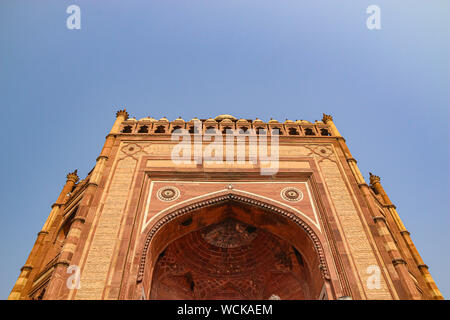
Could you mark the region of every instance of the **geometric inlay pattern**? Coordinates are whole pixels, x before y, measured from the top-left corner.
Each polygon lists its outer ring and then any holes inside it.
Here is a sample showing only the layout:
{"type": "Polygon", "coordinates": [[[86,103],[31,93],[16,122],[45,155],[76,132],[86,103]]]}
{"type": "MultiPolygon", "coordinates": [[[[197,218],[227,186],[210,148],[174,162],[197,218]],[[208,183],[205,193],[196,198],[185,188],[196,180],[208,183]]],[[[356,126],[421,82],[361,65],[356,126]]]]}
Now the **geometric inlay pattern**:
{"type": "Polygon", "coordinates": [[[294,187],[286,187],[280,192],[281,196],[284,200],[292,202],[297,202],[302,200],[303,198],[303,193],[298,189],[294,187]]]}
{"type": "Polygon", "coordinates": [[[157,196],[159,200],[169,202],[169,201],[173,201],[179,198],[180,194],[180,190],[178,188],[171,186],[166,186],[161,188],[160,188],[157,193],[157,196]]]}

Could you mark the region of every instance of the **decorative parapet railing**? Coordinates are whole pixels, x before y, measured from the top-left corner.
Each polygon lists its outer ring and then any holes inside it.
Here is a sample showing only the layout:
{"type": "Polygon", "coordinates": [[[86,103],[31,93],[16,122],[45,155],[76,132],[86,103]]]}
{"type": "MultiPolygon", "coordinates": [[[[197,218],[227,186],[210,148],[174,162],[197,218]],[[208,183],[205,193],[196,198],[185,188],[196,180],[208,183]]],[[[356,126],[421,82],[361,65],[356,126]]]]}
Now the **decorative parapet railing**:
{"type": "Polygon", "coordinates": [[[165,118],[158,120],[149,117],[138,120],[131,118],[121,123],[120,133],[128,135],[169,135],[178,129],[186,129],[190,134],[226,133],[228,129],[233,133],[253,133],[257,135],[262,134],[272,135],[277,134],[280,136],[292,136],[321,137],[333,136],[329,126],[322,121],[315,121],[314,123],[304,120],[299,120],[295,121],[287,120],[283,123],[273,120],[266,122],[258,119],[254,120],[243,119],[235,120],[225,119],[218,121],[211,119],[193,119],[187,122],[180,118],[170,121],[165,118]]]}

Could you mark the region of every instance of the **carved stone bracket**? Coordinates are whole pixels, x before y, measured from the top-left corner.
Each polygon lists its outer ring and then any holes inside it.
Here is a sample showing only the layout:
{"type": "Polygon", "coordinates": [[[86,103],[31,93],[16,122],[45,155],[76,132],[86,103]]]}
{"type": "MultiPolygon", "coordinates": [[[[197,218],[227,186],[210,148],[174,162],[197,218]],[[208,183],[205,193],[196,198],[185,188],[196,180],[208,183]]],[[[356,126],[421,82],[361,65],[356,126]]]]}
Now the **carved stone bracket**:
{"type": "Polygon", "coordinates": [[[379,220],[385,222],[386,222],[386,218],[382,216],[376,216],[374,217],[373,218],[374,222],[377,222],[379,220]]]}
{"type": "Polygon", "coordinates": [[[406,266],[406,261],[403,259],[395,259],[393,260],[392,261],[393,265],[395,266],[399,264],[405,264],[406,266]]]}
{"type": "Polygon", "coordinates": [[[20,270],[20,271],[27,270],[32,270],[33,268],[33,266],[29,265],[24,265],[20,270]]]}
{"type": "Polygon", "coordinates": [[[77,216],[73,218],[71,223],[72,223],[78,220],[79,221],[83,224],[85,223],[85,218],[80,216],[77,216]]]}

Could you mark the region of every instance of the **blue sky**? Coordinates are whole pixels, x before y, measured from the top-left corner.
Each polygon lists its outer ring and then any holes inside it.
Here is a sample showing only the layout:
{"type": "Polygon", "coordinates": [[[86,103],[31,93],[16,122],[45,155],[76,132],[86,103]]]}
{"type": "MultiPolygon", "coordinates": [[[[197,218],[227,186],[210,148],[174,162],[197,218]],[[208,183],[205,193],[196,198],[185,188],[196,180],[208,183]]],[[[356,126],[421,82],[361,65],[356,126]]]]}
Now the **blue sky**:
{"type": "Polygon", "coordinates": [[[7,297],[47,216],[65,181],[65,175],[77,167],[83,177],[93,166],[119,107],[124,106],[136,117],[207,118],[226,113],[245,118],[319,120],[323,112],[330,113],[367,179],[369,171],[381,176],[383,185],[391,198],[444,296],[450,297],[449,212],[448,130],[449,82],[449,1],[363,1],[264,0],[92,1],[19,1],[5,0],[0,3],[0,100],[2,123],[0,170],[2,179],[0,209],[2,228],[0,235],[0,299],[7,297]],[[81,30],[68,30],[66,9],[71,3],[81,7],[81,30]],[[368,30],[366,8],[373,3],[381,8],[381,30],[368,30]]]}

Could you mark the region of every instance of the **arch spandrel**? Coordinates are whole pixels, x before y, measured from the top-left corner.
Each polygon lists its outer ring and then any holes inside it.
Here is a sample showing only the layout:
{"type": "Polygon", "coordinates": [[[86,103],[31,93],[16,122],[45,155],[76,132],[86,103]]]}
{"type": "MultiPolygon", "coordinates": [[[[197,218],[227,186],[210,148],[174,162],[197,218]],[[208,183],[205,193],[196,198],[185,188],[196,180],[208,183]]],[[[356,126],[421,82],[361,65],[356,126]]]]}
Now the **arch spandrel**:
{"type": "Polygon", "coordinates": [[[297,216],[308,224],[318,234],[322,234],[322,229],[316,209],[312,199],[311,193],[307,184],[306,186],[308,200],[307,204],[313,212],[313,216],[306,214],[299,209],[288,203],[284,203],[278,200],[252,192],[235,188],[220,189],[213,192],[202,194],[196,196],[168,206],[150,217],[148,215],[151,195],[149,195],[149,199],[145,211],[144,218],[141,230],[141,233],[147,233],[158,220],[172,212],[182,208],[186,208],[197,203],[225,195],[234,194],[241,196],[245,198],[254,199],[255,201],[288,211],[297,216]]]}

